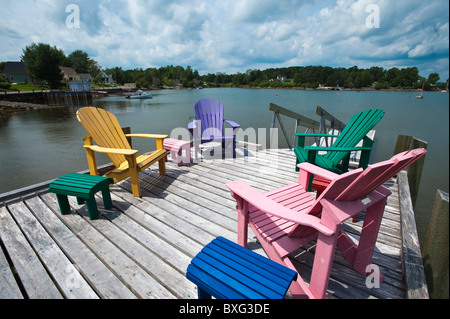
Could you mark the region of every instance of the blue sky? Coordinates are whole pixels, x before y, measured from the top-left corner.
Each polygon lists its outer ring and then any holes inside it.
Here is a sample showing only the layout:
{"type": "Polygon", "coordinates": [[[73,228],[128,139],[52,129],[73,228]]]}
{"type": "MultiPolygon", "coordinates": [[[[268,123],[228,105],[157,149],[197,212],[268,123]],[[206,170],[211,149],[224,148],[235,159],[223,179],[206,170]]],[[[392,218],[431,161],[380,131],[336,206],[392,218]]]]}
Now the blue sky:
{"type": "Polygon", "coordinates": [[[19,61],[23,48],[34,42],[48,43],[63,50],[67,55],[78,49],[85,51],[104,68],[118,66],[124,69],[159,67],[169,65],[191,66],[202,74],[221,72],[229,73],[244,72],[249,69],[262,69],[278,67],[318,65],[347,68],[355,65],[361,68],[380,66],[385,68],[418,66],[421,76],[427,76],[432,72],[438,72],[443,82],[449,77],[449,0],[326,0],[319,1],[271,0],[80,0],[0,0],[0,61],[19,61]],[[74,22],[73,11],[65,12],[69,4],[78,5],[80,28],[71,28],[65,23],[69,16],[69,22],[74,22]]]}

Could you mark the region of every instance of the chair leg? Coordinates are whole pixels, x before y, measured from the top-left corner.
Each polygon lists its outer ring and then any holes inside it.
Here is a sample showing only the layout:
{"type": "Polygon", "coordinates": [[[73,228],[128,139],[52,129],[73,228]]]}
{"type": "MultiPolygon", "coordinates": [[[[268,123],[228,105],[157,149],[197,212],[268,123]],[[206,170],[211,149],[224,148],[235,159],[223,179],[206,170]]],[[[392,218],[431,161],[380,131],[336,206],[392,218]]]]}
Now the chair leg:
{"type": "Polygon", "coordinates": [[[97,218],[98,216],[98,210],[96,202],[94,196],[93,196],[86,200],[86,204],[90,219],[91,220],[93,220],[97,218]]]}
{"type": "MultiPolygon", "coordinates": [[[[141,193],[138,174],[138,168],[135,155],[129,155],[125,156],[129,166],[130,177],[130,181],[132,186],[132,190],[133,196],[137,197],[141,197],[141,193]]],[[[162,165],[165,165],[164,159],[163,157],[160,161],[160,168],[161,166],[161,160],[164,164],[162,165]]]]}
{"type": "Polygon", "coordinates": [[[141,191],[139,181],[138,172],[135,170],[131,171],[130,180],[132,188],[132,192],[134,197],[141,197],[141,191]]]}
{"type": "Polygon", "coordinates": [[[160,160],[159,161],[159,173],[161,176],[165,176],[166,175],[166,171],[165,160],[164,158],[160,160]]]}
{"type": "Polygon", "coordinates": [[[112,202],[109,187],[102,189],[102,193],[103,201],[105,209],[109,209],[112,208],[112,202]]]}
{"type": "Polygon", "coordinates": [[[372,257],[381,222],[384,210],[386,203],[386,199],[379,202],[368,208],[365,214],[364,224],[362,230],[358,247],[356,253],[355,260],[353,266],[355,270],[362,274],[366,274],[366,268],[372,261],[372,257]]]}
{"type": "Polygon", "coordinates": [[[317,241],[317,245],[315,253],[314,260],[309,289],[316,298],[322,299],[325,297],[330,275],[334,256],[338,232],[332,236],[327,236],[320,233],[317,241]]]}
{"type": "Polygon", "coordinates": [[[70,212],[70,206],[68,200],[67,195],[64,195],[56,194],[58,203],[60,208],[61,214],[64,215],[70,212]]]}
{"type": "Polygon", "coordinates": [[[248,210],[248,203],[238,196],[232,193],[232,196],[236,198],[237,203],[238,217],[238,239],[237,243],[241,246],[247,248],[248,230],[249,221],[248,210]]]}
{"type": "Polygon", "coordinates": [[[183,165],[183,159],[182,154],[183,150],[180,146],[178,153],[177,154],[177,166],[179,167],[183,165]]]}

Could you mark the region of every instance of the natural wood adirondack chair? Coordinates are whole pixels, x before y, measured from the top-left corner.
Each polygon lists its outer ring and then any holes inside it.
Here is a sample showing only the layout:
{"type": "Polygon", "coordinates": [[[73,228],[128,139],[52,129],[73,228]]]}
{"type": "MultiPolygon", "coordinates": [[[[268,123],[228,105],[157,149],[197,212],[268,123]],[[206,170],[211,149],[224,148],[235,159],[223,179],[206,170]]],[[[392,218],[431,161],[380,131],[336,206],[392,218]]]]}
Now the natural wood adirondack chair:
{"type": "Polygon", "coordinates": [[[130,177],[133,195],[141,198],[141,194],[138,173],[146,169],[154,163],[159,162],[159,175],[165,175],[165,160],[166,152],[163,146],[163,141],[168,135],[150,134],[125,134],[115,116],[111,113],[100,108],[90,107],[82,107],[77,113],[78,120],[88,133],[84,139],[84,147],[86,151],[89,168],[91,175],[98,175],[97,167],[95,157],[95,152],[105,153],[116,167],[104,175],[113,178],[115,183],[128,177],[130,177]],[[156,144],[157,150],[148,155],[141,155],[137,156],[138,151],[132,149],[126,137],[140,137],[156,139],[156,144]],[[98,144],[93,146],[93,140],[98,144]]]}
{"type": "Polygon", "coordinates": [[[418,149],[398,154],[389,160],[371,165],[365,171],[361,168],[339,175],[308,163],[299,164],[300,169],[298,182],[264,193],[260,192],[241,181],[233,181],[226,185],[237,202],[238,218],[238,244],[246,247],[247,241],[248,224],[262,245],[269,258],[294,270],[296,270],[288,255],[316,238],[317,243],[309,287],[300,277],[290,287],[291,293],[296,297],[322,298],[325,296],[336,246],[359,273],[366,274],[366,267],[370,264],[386,201],[391,192],[382,184],[410,164],[426,153],[425,149],[418,149]],[[366,209],[364,223],[357,247],[341,227],[343,221],[366,209]],[[327,177],[332,182],[316,200],[306,189],[311,174],[327,177]]]}
{"type": "Polygon", "coordinates": [[[221,102],[213,99],[202,99],[197,102],[194,107],[195,111],[195,121],[189,123],[188,128],[193,136],[195,149],[195,154],[197,154],[199,144],[205,143],[213,141],[222,143],[223,149],[232,142],[233,154],[234,159],[236,156],[236,131],[241,125],[229,120],[224,120],[224,108],[221,102]],[[229,124],[233,130],[232,135],[228,136],[224,135],[224,123],[229,124]]]}
{"type": "Polygon", "coordinates": [[[339,135],[304,133],[295,133],[298,137],[298,145],[293,149],[297,159],[297,164],[304,162],[308,162],[339,174],[348,171],[350,157],[351,151],[361,151],[361,154],[359,167],[366,168],[368,164],[373,143],[371,139],[366,136],[369,131],[381,120],[384,115],[384,111],[380,109],[371,109],[355,114],[339,135]],[[305,137],[321,137],[328,138],[335,137],[336,139],[331,147],[313,146],[305,146],[305,137]],[[362,147],[355,147],[362,139],[363,141],[362,147]],[[326,151],[327,153],[323,155],[316,154],[321,151],[326,151]]]}

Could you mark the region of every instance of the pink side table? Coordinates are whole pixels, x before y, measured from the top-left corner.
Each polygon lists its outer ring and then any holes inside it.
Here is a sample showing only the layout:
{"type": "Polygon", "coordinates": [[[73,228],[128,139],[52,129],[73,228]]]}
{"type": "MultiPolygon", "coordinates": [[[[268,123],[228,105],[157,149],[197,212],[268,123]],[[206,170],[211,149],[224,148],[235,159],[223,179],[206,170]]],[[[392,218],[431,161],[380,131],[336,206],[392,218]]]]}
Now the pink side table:
{"type": "MultiPolygon", "coordinates": [[[[183,148],[185,151],[185,161],[186,163],[190,163],[191,153],[191,145],[190,141],[178,140],[179,139],[165,138],[163,144],[164,149],[171,152],[171,156],[172,160],[176,161],[178,166],[184,165],[183,164],[183,158],[182,154],[183,148]]],[[[167,157],[166,155],[166,159],[167,161],[167,157]]]]}

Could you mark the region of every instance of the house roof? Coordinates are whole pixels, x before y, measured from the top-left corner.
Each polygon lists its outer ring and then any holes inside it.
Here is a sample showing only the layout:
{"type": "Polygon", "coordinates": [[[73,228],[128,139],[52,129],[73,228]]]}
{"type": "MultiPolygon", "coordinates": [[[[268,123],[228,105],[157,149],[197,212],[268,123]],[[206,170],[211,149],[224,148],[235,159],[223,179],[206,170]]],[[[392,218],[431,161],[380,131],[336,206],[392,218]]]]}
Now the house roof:
{"type": "Polygon", "coordinates": [[[91,75],[88,73],[79,73],[78,75],[81,81],[82,80],[88,80],[92,79],[91,75]]]}
{"type": "Polygon", "coordinates": [[[61,66],[59,66],[60,69],[65,75],[70,76],[74,76],[78,75],[73,68],[61,66]]]}
{"type": "Polygon", "coordinates": [[[26,66],[24,62],[13,62],[7,61],[3,69],[3,73],[27,73],[26,66]]]}

